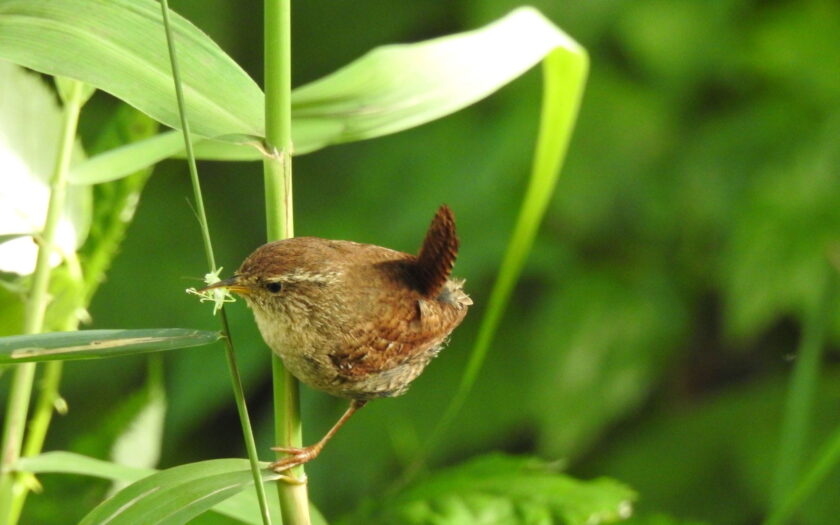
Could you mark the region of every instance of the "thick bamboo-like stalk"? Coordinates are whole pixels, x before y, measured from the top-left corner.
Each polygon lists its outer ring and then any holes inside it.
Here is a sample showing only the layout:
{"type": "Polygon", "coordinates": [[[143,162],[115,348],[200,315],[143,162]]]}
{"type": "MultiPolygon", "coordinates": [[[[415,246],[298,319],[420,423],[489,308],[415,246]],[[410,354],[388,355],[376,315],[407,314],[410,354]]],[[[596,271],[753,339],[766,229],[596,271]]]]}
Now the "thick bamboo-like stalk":
{"type": "MultiPolygon", "coordinates": [[[[293,237],[291,106],[291,9],[290,0],[264,0],[264,53],[266,149],[270,154],[264,161],[264,170],[267,234],[269,241],[293,237]]],[[[285,368],[278,357],[272,353],[275,417],[275,433],[277,445],[284,447],[302,447],[302,434],[299,404],[298,382],[285,368]]],[[[303,466],[290,470],[289,475],[303,482],[298,484],[285,481],[278,481],[278,491],[285,525],[308,525],[310,521],[308,497],[303,466]]]]}

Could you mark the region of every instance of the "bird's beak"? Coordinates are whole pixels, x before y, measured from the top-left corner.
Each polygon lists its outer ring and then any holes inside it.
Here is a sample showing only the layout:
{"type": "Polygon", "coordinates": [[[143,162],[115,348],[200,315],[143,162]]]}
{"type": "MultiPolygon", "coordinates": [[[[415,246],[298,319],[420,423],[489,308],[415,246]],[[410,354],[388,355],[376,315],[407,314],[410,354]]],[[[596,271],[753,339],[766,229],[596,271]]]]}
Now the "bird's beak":
{"type": "Polygon", "coordinates": [[[233,277],[214,283],[197,291],[202,292],[209,290],[220,288],[227,288],[229,291],[244,295],[250,294],[250,288],[243,284],[239,283],[237,275],[233,277]]]}

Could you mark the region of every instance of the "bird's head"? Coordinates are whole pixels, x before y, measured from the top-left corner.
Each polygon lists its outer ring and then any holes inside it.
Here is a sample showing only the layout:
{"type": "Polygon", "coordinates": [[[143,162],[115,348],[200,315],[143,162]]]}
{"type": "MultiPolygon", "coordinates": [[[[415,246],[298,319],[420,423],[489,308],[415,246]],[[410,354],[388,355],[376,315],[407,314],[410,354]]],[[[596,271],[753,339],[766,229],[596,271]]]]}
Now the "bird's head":
{"type": "Polygon", "coordinates": [[[341,281],[342,271],[325,258],[319,243],[320,239],[302,237],[268,243],[255,250],[242,264],[232,277],[207,286],[203,290],[224,288],[242,297],[258,316],[285,317],[293,319],[299,315],[311,315],[328,303],[333,287],[341,281]]]}

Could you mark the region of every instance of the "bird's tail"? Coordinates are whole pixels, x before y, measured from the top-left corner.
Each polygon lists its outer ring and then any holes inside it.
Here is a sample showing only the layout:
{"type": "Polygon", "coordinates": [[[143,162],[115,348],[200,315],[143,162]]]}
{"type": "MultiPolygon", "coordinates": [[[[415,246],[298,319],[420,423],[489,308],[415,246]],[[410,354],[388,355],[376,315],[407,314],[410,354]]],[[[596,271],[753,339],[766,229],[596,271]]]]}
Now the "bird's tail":
{"type": "Polygon", "coordinates": [[[432,221],[415,262],[415,274],[419,290],[428,297],[436,297],[442,290],[449,277],[455,261],[459,245],[459,241],[456,232],[454,213],[445,205],[441,205],[432,221]]]}

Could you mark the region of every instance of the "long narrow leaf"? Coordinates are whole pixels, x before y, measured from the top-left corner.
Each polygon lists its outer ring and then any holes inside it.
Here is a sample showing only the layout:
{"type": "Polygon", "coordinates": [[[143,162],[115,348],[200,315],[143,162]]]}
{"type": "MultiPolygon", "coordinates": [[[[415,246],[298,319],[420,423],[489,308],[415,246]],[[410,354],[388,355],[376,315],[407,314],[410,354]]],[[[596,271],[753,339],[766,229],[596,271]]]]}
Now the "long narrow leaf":
{"type": "MultiPolygon", "coordinates": [[[[81,521],[81,525],[102,523],[119,524],[153,523],[158,524],[183,524],[253,484],[248,461],[241,459],[218,459],[182,465],[158,472],[135,482],[98,506],[81,521]]],[[[270,481],[279,478],[274,472],[266,470],[263,474],[263,481],[270,481]]]]}
{"type": "Polygon", "coordinates": [[[535,9],[527,7],[515,10],[503,18],[480,29],[414,44],[385,46],[374,50],[347,66],[324,78],[295,90],[292,98],[296,122],[320,123],[319,135],[303,145],[295,136],[295,146],[298,153],[332,144],[366,139],[405,130],[448,115],[485,97],[524,73],[556,49],[561,49],[567,55],[581,56],[584,52],[581,47],[535,9]]]}
{"type": "Polygon", "coordinates": [[[180,132],[174,131],[166,131],[145,139],[125,144],[94,156],[70,169],[69,178],[71,184],[99,184],[116,180],[167,158],[180,148],[183,148],[183,140],[180,132]]]}
{"type": "Polygon", "coordinates": [[[796,483],[803,459],[811,448],[809,441],[812,412],[820,375],[822,357],[832,312],[832,305],[834,301],[835,269],[825,263],[823,270],[823,280],[820,294],[814,298],[807,311],[793,372],[791,376],[788,394],[785,400],[785,413],[780,434],[780,444],[777,452],[774,485],[772,493],[772,506],[777,507],[786,499],[796,483]]]}
{"type": "MultiPolygon", "coordinates": [[[[57,473],[81,475],[97,477],[125,483],[133,483],[157,473],[155,469],[128,466],[101,460],[70,452],[56,451],[42,454],[34,457],[21,459],[18,463],[18,468],[22,471],[38,474],[57,473]]],[[[244,491],[214,506],[211,510],[247,523],[257,525],[262,523],[256,498],[250,491],[244,491]]],[[[279,516],[279,504],[276,499],[268,502],[274,505],[273,513],[279,516]]]]}
{"type": "MultiPolygon", "coordinates": [[[[160,10],[156,1],[149,0],[0,0],[0,57],[44,73],[77,79],[110,93],[169,126],[177,126],[178,119],[160,10]]],[[[184,85],[190,105],[191,125],[196,134],[211,137],[234,134],[262,136],[263,95],[256,83],[206,35],[182,17],[173,16],[173,29],[179,41],[184,85]]],[[[144,166],[133,166],[126,173],[133,172],[144,166]]]]}
{"type": "Polygon", "coordinates": [[[456,399],[462,399],[472,387],[505,309],[511,293],[520,275],[554,191],[575,124],[588,72],[588,60],[585,53],[569,53],[559,48],[548,55],[544,64],[544,89],[539,134],[529,183],[510,242],[505,253],[499,274],[492,291],[486,316],[483,320],[467,370],[456,399]]]}
{"type": "Polygon", "coordinates": [[[20,238],[27,237],[31,237],[36,234],[30,233],[13,233],[11,234],[4,234],[0,235],[0,244],[13,240],[20,238]]]}
{"type": "Polygon", "coordinates": [[[838,427],[816,455],[816,460],[806,471],[794,489],[785,494],[780,504],[775,507],[765,521],[764,525],[781,525],[788,522],[795,511],[807,500],[826,478],[840,463],[840,427],[838,427]]]}
{"type": "Polygon", "coordinates": [[[588,72],[588,57],[584,49],[576,47],[557,47],[547,54],[544,63],[544,87],[538,139],[529,182],[516,223],[488,302],[488,306],[467,366],[457,391],[425,446],[424,451],[409,468],[406,475],[410,478],[417,470],[460,411],[478,376],[502,318],[511,294],[518,280],[554,191],[577,117],[588,72]]]}
{"type": "Polygon", "coordinates": [[[122,465],[70,452],[57,451],[55,452],[48,452],[32,457],[21,458],[16,465],[18,470],[35,474],[54,473],[72,474],[98,477],[118,481],[133,482],[156,473],[154,469],[129,466],[122,465]]]}
{"type": "MultiPolygon", "coordinates": [[[[89,476],[130,483],[146,478],[158,472],[153,469],[125,466],[70,452],[56,451],[41,454],[37,456],[20,459],[16,466],[17,470],[34,474],[71,474],[89,476]]],[[[213,506],[211,510],[220,514],[231,517],[248,524],[258,525],[262,523],[256,498],[252,491],[243,491],[213,506]]],[[[326,525],[326,521],[317,509],[310,507],[314,525],[326,525]]],[[[269,499],[272,515],[280,516],[278,499],[269,499]]],[[[246,464],[246,460],[214,460],[218,461],[233,461],[232,466],[237,470],[239,465],[246,464]]]]}
{"type": "Polygon", "coordinates": [[[148,353],[209,344],[219,340],[218,332],[173,328],[168,329],[116,330],[90,330],[4,337],[0,338],[0,364],[57,360],[74,360],[112,357],[148,353]]]}
{"type": "MultiPolygon", "coordinates": [[[[520,8],[482,29],[412,44],[392,45],[380,47],[332,74],[295,90],[293,94],[293,127],[295,154],[304,154],[335,144],[381,136],[424,124],[459,110],[491,94],[522,74],[551,53],[585,62],[585,51],[573,40],[533,8],[520,8]]],[[[113,178],[182,151],[182,145],[170,136],[148,139],[150,146],[139,143],[109,153],[107,157],[95,157],[75,167],[71,175],[73,181],[100,180],[105,176],[113,178]]],[[[233,137],[223,141],[205,141],[197,144],[196,153],[200,158],[222,160],[258,160],[262,154],[256,147],[239,144],[247,141],[242,137],[233,137]]],[[[218,128],[213,136],[239,132],[230,128],[223,133],[218,128]]],[[[262,119],[251,124],[262,130],[262,119]]],[[[174,93],[168,92],[165,96],[174,101],[174,93]]],[[[185,49],[189,43],[179,43],[179,49],[185,49]]]]}

